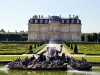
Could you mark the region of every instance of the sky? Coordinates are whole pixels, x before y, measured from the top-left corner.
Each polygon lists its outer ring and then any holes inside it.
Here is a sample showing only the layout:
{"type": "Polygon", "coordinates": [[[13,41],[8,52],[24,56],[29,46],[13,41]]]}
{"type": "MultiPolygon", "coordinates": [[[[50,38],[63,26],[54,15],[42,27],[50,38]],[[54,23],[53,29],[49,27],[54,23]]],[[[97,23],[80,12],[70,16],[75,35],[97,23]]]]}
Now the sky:
{"type": "Polygon", "coordinates": [[[10,30],[8,31],[12,32],[16,30],[19,31],[25,30],[23,31],[28,31],[28,20],[34,15],[44,15],[45,17],[49,15],[58,15],[56,16],[62,15],[62,17],[68,17],[70,15],[78,15],[82,22],[82,33],[89,33],[98,32],[96,33],[100,32],[100,0],[0,0],[0,29],[4,29],[6,31],[10,30]]]}

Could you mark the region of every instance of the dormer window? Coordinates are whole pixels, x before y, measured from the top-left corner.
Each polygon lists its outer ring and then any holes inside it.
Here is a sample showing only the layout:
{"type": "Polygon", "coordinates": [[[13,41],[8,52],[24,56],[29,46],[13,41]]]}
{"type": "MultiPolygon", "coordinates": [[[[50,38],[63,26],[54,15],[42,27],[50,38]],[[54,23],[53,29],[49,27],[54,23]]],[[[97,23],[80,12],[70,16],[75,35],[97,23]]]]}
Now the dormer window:
{"type": "Polygon", "coordinates": [[[77,20],[77,23],[79,23],[79,20],[77,20]]]}
{"type": "Polygon", "coordinates": [[[69,20],[66,20],[66,23],[69,23],[69,20]]]}
{"type": "Polygon", "coordinates": [[[72,20],[72,23],[74,23],[74,20],[72,20]]]}
{"type": "Polygon", "coordinates": [[[48,20],[45,20],[45,23],[48,23],[48,20]]]}
{"type": "Polygon", "coordinates": [[[64,20],[62,20],[62,23],[64,23],[64,20]]]}
{"type": "Polygon", "coordinates": [[[31,25],[33,23],[33,19],[30,19],[29,22],[31,25]]]}
{"type": "Polygon", "coordinates": [[[38,23],[38,20],[35,20],[35,23],[38,23]]]}
{"type": "Polygon", "coordinates": [[[40,23],[43,23],[43,20],[40,20],[40,23]]]}

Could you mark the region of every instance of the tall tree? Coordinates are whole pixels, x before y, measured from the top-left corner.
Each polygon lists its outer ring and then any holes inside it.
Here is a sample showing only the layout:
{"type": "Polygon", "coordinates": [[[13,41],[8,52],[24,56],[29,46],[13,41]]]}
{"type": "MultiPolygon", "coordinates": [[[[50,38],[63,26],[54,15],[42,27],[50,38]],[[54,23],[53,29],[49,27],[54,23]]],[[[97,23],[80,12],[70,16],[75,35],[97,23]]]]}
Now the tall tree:
{"type": "Polygon", "coordinates": [[[1,32],[5,33],[5,31],[6,30],[2,29],[0,31],[1,32]]]}

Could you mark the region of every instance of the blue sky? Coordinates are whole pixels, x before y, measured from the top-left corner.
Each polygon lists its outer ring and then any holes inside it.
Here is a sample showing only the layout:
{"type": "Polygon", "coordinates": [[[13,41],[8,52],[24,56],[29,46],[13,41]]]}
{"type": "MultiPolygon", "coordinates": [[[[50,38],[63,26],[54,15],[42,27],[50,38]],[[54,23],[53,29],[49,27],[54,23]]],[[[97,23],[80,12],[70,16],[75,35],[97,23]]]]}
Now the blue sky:
{"type": "Polygon", "coordinates": [[[28,29],[28,24],[27,26],[28,21],[32,16],[36,14],[37,15],[42,15],[46,16],[51,15],[55,15],[53,14],[60,16],[58,15],[62,15],[64,17],[68,17],[70,13],[71,15],[75,14],[73,15],[79,15],[79,17],[82,21],[82,32],[85,33],[100,32],[100,0],[0,0],[0,29],[2,29],[2,28],[6,30],[6,31],[10,30],[8,31],[16,31],[14,30],[20,31],[22,30],[27,31],[28,29]]]}

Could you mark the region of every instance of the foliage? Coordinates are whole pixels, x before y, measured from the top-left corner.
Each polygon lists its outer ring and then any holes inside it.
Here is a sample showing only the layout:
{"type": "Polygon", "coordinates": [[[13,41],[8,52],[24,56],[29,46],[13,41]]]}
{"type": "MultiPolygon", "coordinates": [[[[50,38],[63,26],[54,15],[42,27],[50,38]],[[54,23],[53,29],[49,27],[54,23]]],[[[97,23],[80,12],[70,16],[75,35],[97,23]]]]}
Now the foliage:
{"type": "Polygon", "coordinates": [[[86,54],[100,54],[100,44],[77,44],[79,51],[80,52],[82,52],[86,54]]]}
{"type": "Polygon", "coordinates": [[[77,54],[78,53],[78,49],[76,44],[75,43],[74,49],[74,53],[77,54]]]}
{"type": "Polygon", "coordinates": [[[38,42],[37,45],[38,48],[40,46],[40,42],[38,42]]]}
{"type": "Polygon", "coordinates": [[[35,53],[35,54],[41,50],[45,47],[45,44],[41,45],[43,46],[38,47],[35,49],[33,49],[33,53],[35,53]]]}
{"type": "Polygon", "coordinates": [[[70,47],[72,50],[73,48],[73,44],[71,42],[70,47]]]}
{"type": "Polygon", "coordinates": [[[0,33],[0,41],[27,41],[28,39],[28,34],[22,33],[0,33]]]}
{"type": "Polygon", "coordinates": [[[32,48],[33,49],[32,45],[30,45],[29,48],[29,52],[32,53],[33,52],[32,48]]]}
{"type": "Polygon", "coordinates": [[[35,42],[34,47],[36,50],[36,45],[37,45],[35,42]]]}
{"type": "MultiPolygon", "coordinates": [[[[14,60],[19,57],[17,56],[0,56],[0,60],[14,60]]],[[[21,59],[23,59],[27,56],[20,56],[21,59]]]]}
{"type": "MultiPolygon", "coordinates": [[[[88,61],[99,62],[100,62],[100,57],[94,57],[96,56],[92,57],[94,56],[90,57],[92,56],[89,57],[85,56],[84,58],[88,61]]],[[[82,59],[82,57],[73,57],[77,59],[82,59]]]]}
{"type": "Polygon", "coordinates": [[[11,55],[15,54],[16,55],[20,54],[18,55],[22,54],[27,53],[35,53],[39,51],[46,46],[45,45],[44,43],[42,46],[40,46],[35,48],[33,47],[37,44],[30,44],[32,45],[28,44],[1,44],[0,42],[0,54],[3,55],[7,54],[8,56],[10,54],[11,55]]]}
{"type": "Polygon", "coordinates": [[[81,39],[82,41],[91,42],[100,42],[100,33],[86,33],[81,35],[81,39]]]}
{"type": "Polygon", "coordinates": [[[67,49],[69,53],[73,53],[73,50],[72,50],[67,46],[64,44],[63,43],[63,47],[67,49]]]}

